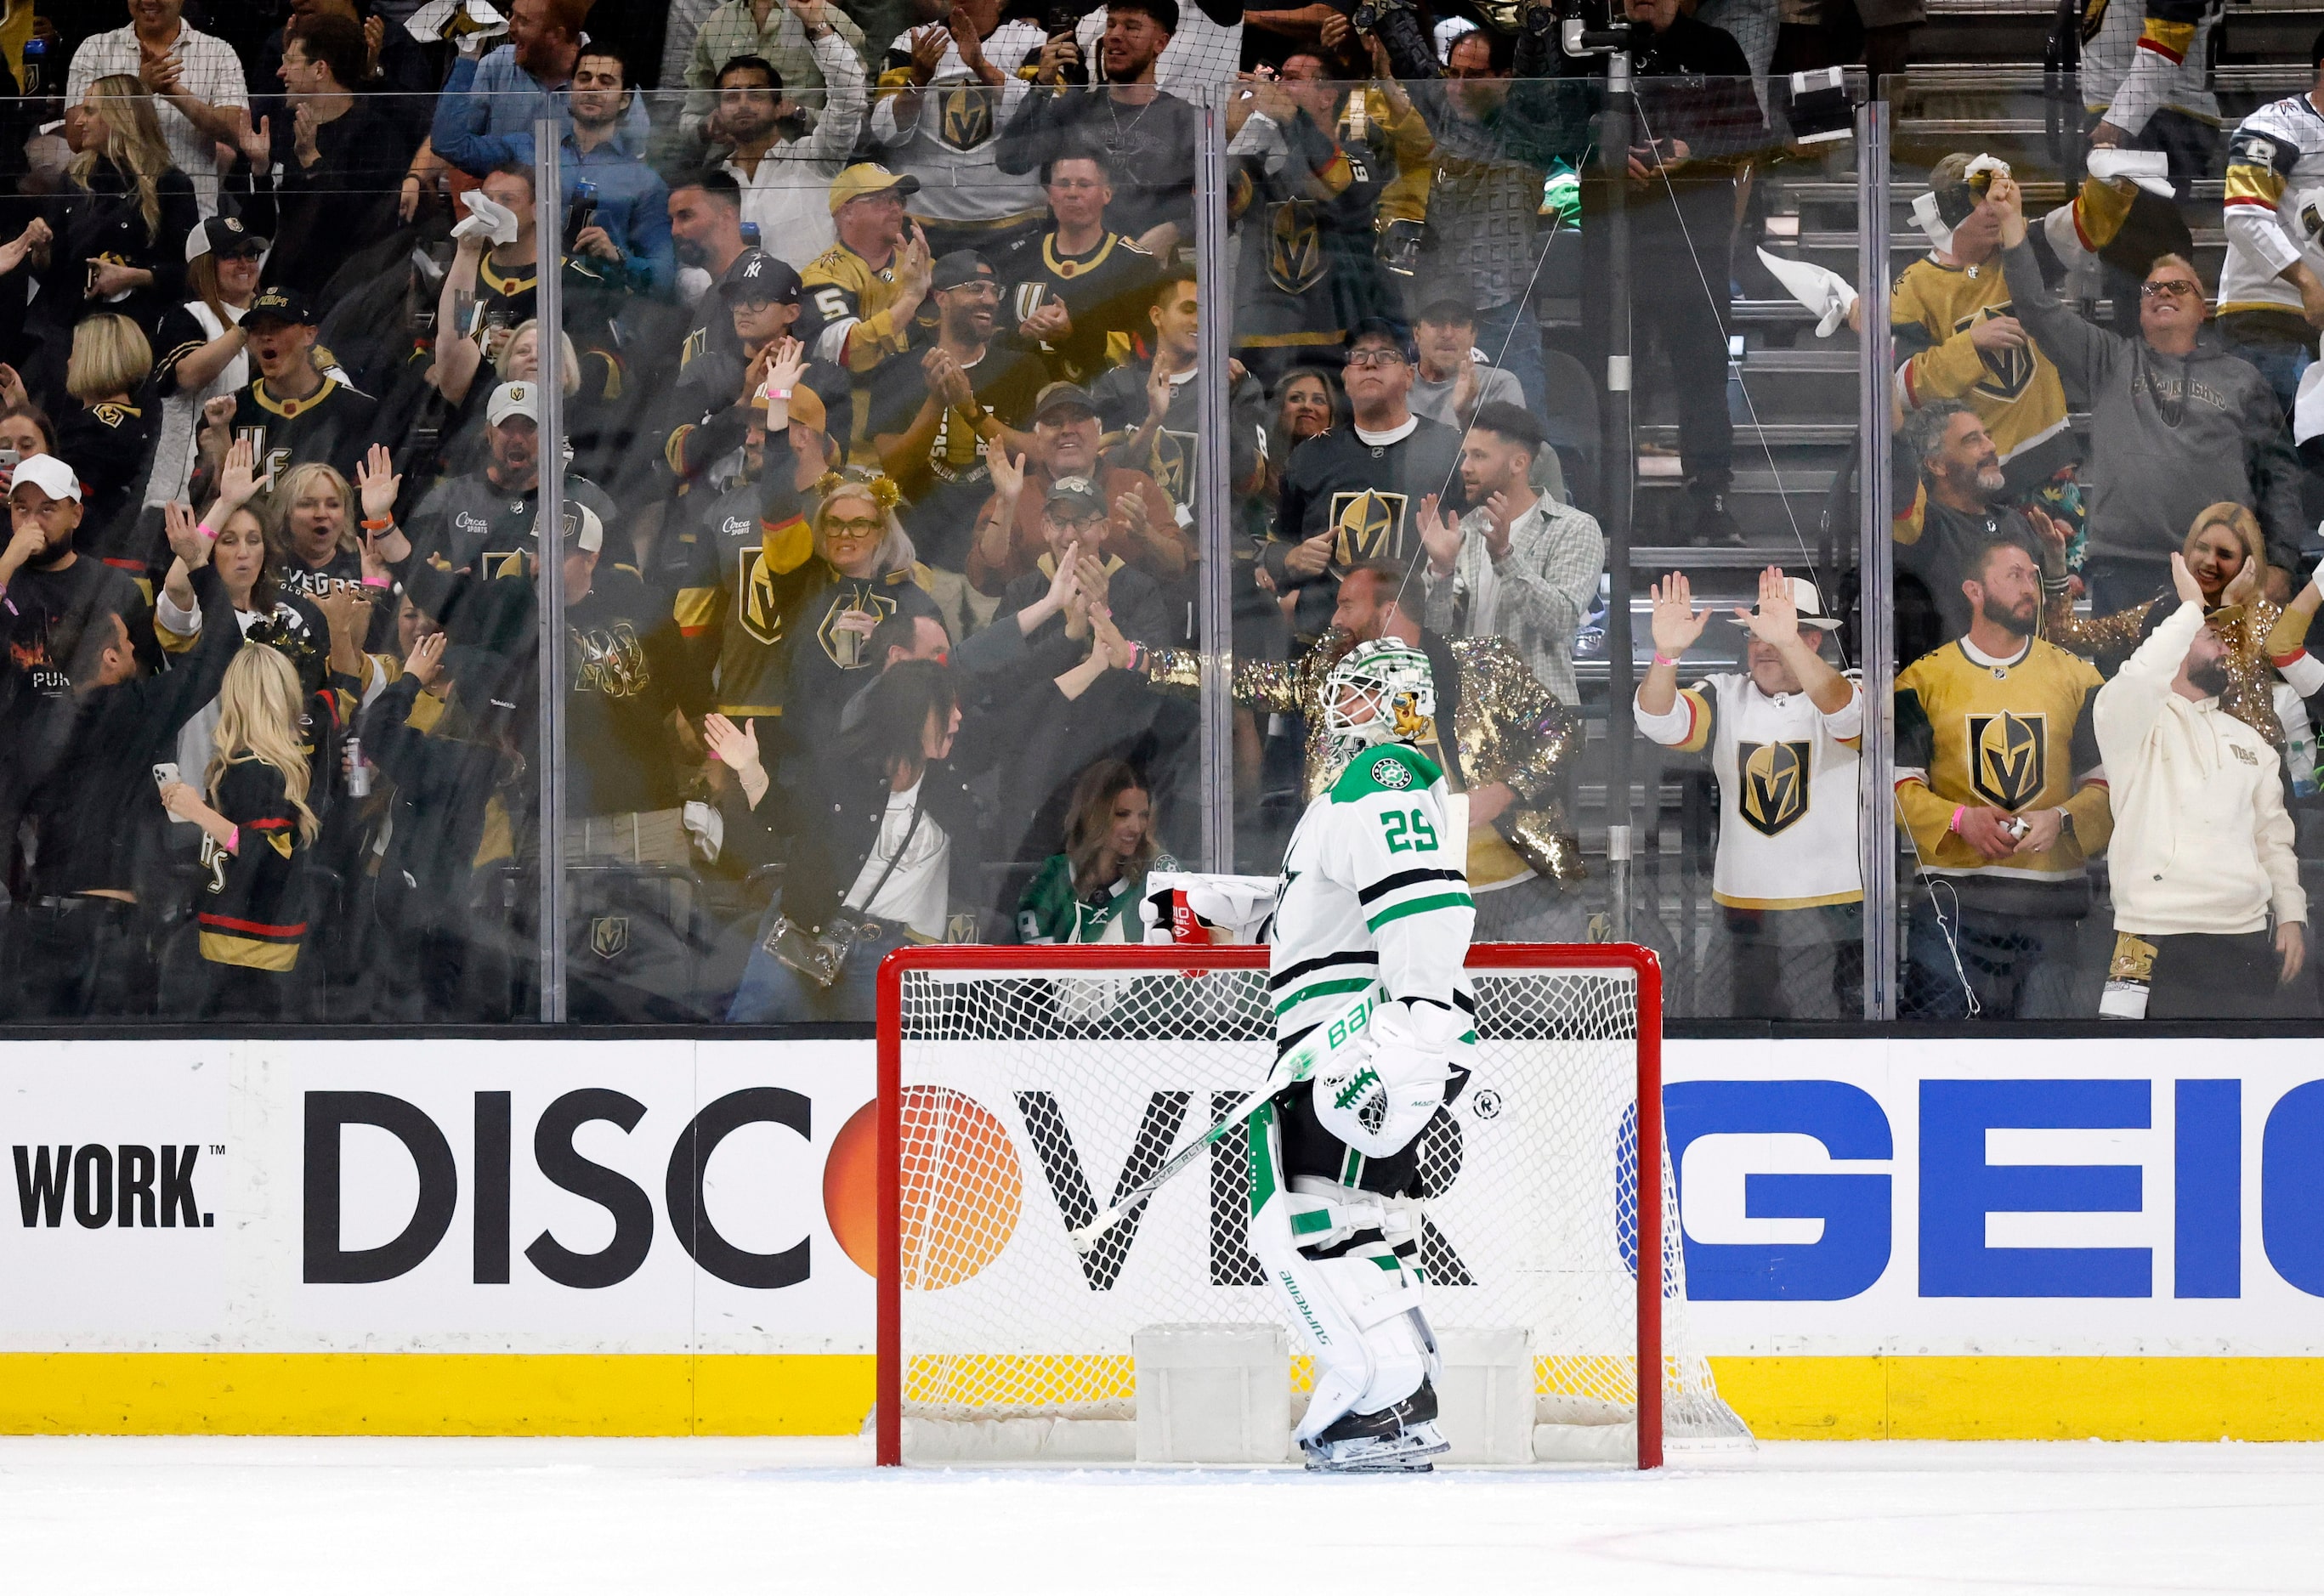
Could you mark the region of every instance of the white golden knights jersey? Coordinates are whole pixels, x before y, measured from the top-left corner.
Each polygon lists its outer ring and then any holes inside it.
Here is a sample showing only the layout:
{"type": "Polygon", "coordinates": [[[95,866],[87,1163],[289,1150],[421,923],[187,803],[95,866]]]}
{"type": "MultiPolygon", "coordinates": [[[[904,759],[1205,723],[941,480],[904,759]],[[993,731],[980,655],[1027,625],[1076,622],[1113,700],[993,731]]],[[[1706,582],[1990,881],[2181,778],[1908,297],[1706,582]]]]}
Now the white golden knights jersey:
{"type": "Polygon", "coordinates": [[[1637,710],[1639,730],[1655,742],[1683,752],[1707,752],[1721,794],[1720,835],[1713,872],[1712,898],[1723,906],[1749,910],[1797,909],[1861,901],[1863,896],[1858,829],[1863,698],[1851,671],[1852,697],[1837,714],[1824,715],[1804,692],[1769,696],[1743,673],[1712,675],[1679,692],[1671,712],[1657,717],[1637,710]]]}
{"type": "Polygon", "coordinates": [[[2304,210],[2316,209],[2324,223],[2324,118],[2306,93],[2273,101],[2247,115],[2231,136],[2223,209],[2228,245],[2221,275],[2218,309],[2221,313],[2273,309],[2300,315],[2302,306],[2299,289],[2278,274],[2298,260],[2324,273],[2324,252],[2301,217],[2304,210]],[[2302,196],[2317,196],[2303,206],[2302,196]]]}
{"type": "Polygon", "coordinates": [[[1269,988],[1278,1052],[1378,986],[1386,1000],[1451,1006],[1463,1017],[1450,1060],[1462,1068],[1473,1062],[1476,1003],[1464,967],[1475,916],[1462,860],[1446,835],[1445,781],[1437,765],[1409,746],[1385,744],[1364,750],[1307,807],[1286,849],[1271,931],[1269,988]]]}
{"type": "Polygon", "coordinates": [[[2218,103],[2209,84],[2208,65],[2210,40],[2223,12],[2224,0],[2146,0],[2143,11],[2122,0],[2082,0],[2080,80],[2088,109],[2105,113],[2105,121],[2135,135],[2157,110],[2168,108],[2215,124],[2219,118],[2218,103]]]}

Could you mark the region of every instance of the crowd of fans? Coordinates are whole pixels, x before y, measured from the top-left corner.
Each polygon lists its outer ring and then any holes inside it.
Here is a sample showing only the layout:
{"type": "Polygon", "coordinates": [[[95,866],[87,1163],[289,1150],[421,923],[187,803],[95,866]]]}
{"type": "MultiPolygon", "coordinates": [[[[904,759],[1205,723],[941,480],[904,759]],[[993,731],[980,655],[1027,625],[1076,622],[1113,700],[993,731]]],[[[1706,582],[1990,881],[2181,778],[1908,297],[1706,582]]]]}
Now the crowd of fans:
{"type": "MultiPolygon", "coordinates": [[[[580,1019],[861,1019],[880,953],[912,940],[1137,940],[1144,876],[1194,853],[1204,561],[1231,559],[1236,789],[1259,843],[1325,780],[1315,693],[1347,646],[1393,634],[1429,652],[1442,706],[1434,754],[1466,797],[1480,936],[1577,940],[1604,928],[1576,831],[1585,636],[1604,602],[1599,444],[1571,390],[1592,368],[1544,339],[1543,262],[1621,181],[1636,198],[1639,354],[1674,396],[1685,491],[1674,540],[1738,545],[1727,371],[1736,223],[1755,166],[1784,158],[1779,70],[1864,45],[1811,8],[1627,0],[1640,91],[1627,175],[1599,176],[1588,63],[1559,53],[1550,6],[1243,8],[1234,0],[1022,5],[678,0],[641,18],[588,0],[515,0],[504,20],[382,0],[292,0],[276,19],[131,0],[126,27],[44,6],[8,139],[23,134],[14,216],[0,226],[0,449],[14,527],[0,561],[0,840],[6,847],[0,1010],[16,1019],[504,1020],[530,1013],[544,824],[573,869],[567,964],[580,1019]],[[1222,85],[1231,294],[1197,278],[1195,163],[1211,88],[1222,85]],[[565,615],[562,812],[541,815],[540,614],[549,583],[565,615]],[[1200,451],[1202,316],[1231,314],[1224,449],[1200,451]],[[1217,472],[1230,523],[1204,532],[1217,472]]],[[[2093,177],[2060,213],[2027,218],[2012,180],[1965,160],[1935,174],[1949,242],[1897,283],[1900,444],[1900,814],[1938,887],[1913,956],[1985,1013],[2084,1012],[2073,948],[2109,826],[2104,747],[2163,735],[2263,765],[2288,745],[2311,587],[2280,611],[2310,539],[2290,421],[2305,359],[2268,345],[2269,319],[2203,328],[2209,293],[2131,180],[2093,177]],[[2130,273],[2135,314],[2092,321],[2053,287],[2077,266],[2130,273]],[[2219,669],[2240,734],[2155,698],[2219,669]],[[2175,658],[2174,579],[2223,613],[2175,658]],[[2146,694],[2109,718],[2101,670],[2146,694]]],[[[1659,584],[1637,732],[1711,761],[1723,798],[1714,895],[1735,947],[1737,1011],[1840,1016],[1858,991],[1860,695],[1816,584],[1769,569],[1744,623],[1744,670],[1682,686],[1678,660],[1705,630],[1683,575],[1659,584]]],[[[2116,896],[2119,929],[2161,961],[2156,1012],[2213,983],[2221,953],[2172,938],[2261,936],[2285,973],[2301,956],[2286,810],[2250,781],[2260,909],[2177,890],[2116,896]]],[[[2291,205],[2301,149],[2238,134],[2229,179],[2231,249],[2258,250],[2235,197],[2291,205]]],[[[2324,311],[2314,239],[2291,235],[2260,292],[2275,319],[2324,311]]],[[[2167,853],[2176,766],[2149,784],[2141,846],[2167,853]]],[[[1899,9],[1871,29],[1876,56],[1914,20],[1899,9]]]]}

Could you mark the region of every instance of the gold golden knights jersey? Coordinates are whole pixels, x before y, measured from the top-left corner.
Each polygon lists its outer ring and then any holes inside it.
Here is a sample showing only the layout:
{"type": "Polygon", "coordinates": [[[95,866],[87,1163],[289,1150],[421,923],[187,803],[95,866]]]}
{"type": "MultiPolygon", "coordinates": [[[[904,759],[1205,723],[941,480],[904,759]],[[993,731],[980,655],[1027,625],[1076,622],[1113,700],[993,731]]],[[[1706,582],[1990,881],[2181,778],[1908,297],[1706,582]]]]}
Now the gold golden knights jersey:
{"type": "Polygon", "coordinates": [[[2112,826],[2093,721],[2093,700],[2103,679],[2091,663],[2036,638],[2015,660],[1995,660],[1960,638],[1924,656],[1900,673],[1895,685],[1895,787],[1900,821],[1908,828],[1925,874],[2037,885],[2081,881],[2088,856],[2102,850],[2112,826]],[[2074,824],[2050,850],[1988,862],[1950,826],[1957,807],[1996,807],[2015,814],[2055,807],[2064,808],[2074,824]]]}
{"type": "Polygon", "coordinates": [[[818,359],[862,374],[908,347],[911,328],[891,311],[897,296],[895,278],[901,250],[892,254],[886,267],[875,270],[867,260],[843,243],[835,243],[808,263],[801,274],[805,297],[818,329],[810,351],[818,359]]]}
{"type": "Polygon", "coordinates": [[[1861,901],[1863,896],[1858,827],[1863,701],[1859,688],[1836,715],[1821,712],[1805,692],[1771,696],[1760,690],[1747,673],[1714,674],[1679,692],[1671,712],[1658,717],[1637,711],[1640,732],[1658,743],[1684,752],[1707,752],[1721,793],[1721,829],[1713,872],[1712,898],[1723,906],[1753,910],[1808,909],[1861,901]]]}

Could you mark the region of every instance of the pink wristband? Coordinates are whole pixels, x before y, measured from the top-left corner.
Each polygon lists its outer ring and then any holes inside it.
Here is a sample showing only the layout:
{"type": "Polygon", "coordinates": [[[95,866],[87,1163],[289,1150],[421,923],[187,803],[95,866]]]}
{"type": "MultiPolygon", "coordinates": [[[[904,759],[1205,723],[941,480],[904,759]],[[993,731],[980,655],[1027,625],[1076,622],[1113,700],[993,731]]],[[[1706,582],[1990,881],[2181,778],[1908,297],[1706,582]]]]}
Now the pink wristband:
{"type": "Polygon", "coordinates": [[[214,542],[219,534],[217,530],[213,529],[205,521],[198,524],[197,530],[208,540],[214,542]]]}
{"type": "Polygon", "coordinates": [[[367,587],[384,589],[392,586],[391,578],[365,575],[362,579],[363,585],[367,587]]]}
{"type": "Polygon", "coordinates": [[[1680,662],[1677,659],[1667,657],[1657,651],[1653,658],[1653,663],[1657,666],[1671,666],[1674,667],[1680,662]]]}
{"type": "Polygon", "coordinates": [[[1948,830],[1955,834],[1960,834],[1962,818],[1966,810],[1966,806],[1957,806],[1949,822],[1948,830]]]}

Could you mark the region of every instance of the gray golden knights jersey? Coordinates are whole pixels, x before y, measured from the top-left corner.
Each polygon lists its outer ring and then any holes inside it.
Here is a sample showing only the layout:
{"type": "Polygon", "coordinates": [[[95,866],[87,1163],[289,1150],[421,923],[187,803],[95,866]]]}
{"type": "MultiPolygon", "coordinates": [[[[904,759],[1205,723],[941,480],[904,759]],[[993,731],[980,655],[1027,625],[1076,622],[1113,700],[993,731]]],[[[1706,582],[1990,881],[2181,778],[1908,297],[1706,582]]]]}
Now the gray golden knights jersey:
{"type": "Polygon", "coordinates": [[[1441,770],[1413,748],[1393,743],[1362,751],[1306,809],[1286,849],[1273,922],[1269,984],[1278,1051],[1375,988],[1387,1000],[1448,1004],[1462,1015],[1452,1062],[1465,1067],[1473,1062],[1476,1003],[1464,967],[1475,916],[1462,860],[1445,837],[1445,785],[1441,770]]]}

